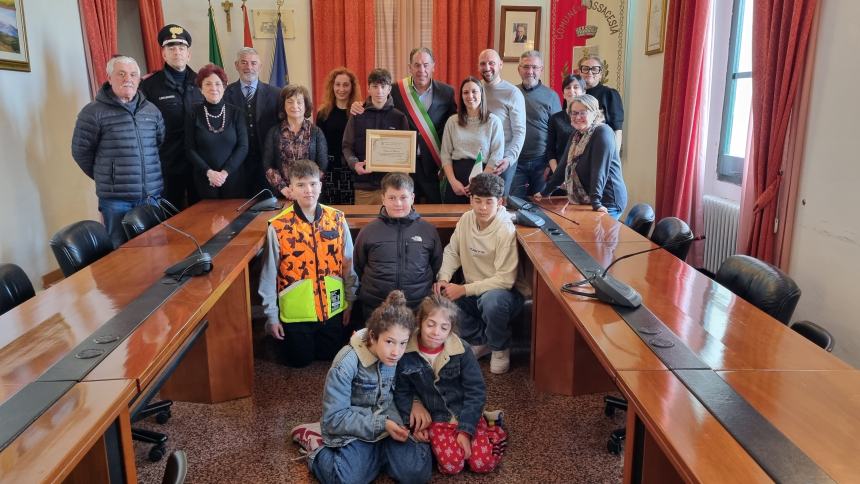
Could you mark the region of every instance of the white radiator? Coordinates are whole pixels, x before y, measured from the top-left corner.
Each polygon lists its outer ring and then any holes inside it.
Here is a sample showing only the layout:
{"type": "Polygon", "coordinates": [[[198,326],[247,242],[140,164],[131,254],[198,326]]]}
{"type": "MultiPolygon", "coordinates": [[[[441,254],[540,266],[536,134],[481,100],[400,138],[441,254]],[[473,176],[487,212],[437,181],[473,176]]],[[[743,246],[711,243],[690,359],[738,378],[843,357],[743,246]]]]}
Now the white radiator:
{"type": "Polygon", "coordinates": [[[739,204],[722,198],[711,196],[704,196],[704,228],[705,232],[704,251],[704,267],[715,274],[722,263],[727,257],[736,253],[736,244],[739,216],[739,204]]]}

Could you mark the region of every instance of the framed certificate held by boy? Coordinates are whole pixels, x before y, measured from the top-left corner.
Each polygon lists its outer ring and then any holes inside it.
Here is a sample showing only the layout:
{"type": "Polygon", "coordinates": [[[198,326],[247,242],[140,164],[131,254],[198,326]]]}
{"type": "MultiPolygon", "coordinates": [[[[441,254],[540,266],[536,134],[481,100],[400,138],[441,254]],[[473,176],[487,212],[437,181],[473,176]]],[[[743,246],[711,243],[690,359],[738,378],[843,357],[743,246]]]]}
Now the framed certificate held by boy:
{"type": "Polygon", "coordinates": [[[368,129],[366,133],[366,170],[373,172],[394,172],[415,173],[417,132],[405,130],[376,130],[368,129]]]}

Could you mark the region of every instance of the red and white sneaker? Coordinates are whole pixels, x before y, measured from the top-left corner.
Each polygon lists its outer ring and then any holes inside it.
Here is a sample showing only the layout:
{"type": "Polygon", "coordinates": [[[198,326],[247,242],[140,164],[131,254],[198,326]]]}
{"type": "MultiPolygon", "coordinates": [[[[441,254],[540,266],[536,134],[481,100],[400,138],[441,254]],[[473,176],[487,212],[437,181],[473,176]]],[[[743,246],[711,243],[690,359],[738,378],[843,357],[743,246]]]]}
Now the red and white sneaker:
{"type": "Polygon", "coordinates": [[[323,445],[323,439],[321,435],[321,429],[319,421],[300,425],[295,427],[291,431],[291,439],[303,448],[302,449],[308,453],[312,452],[323,445]]]}

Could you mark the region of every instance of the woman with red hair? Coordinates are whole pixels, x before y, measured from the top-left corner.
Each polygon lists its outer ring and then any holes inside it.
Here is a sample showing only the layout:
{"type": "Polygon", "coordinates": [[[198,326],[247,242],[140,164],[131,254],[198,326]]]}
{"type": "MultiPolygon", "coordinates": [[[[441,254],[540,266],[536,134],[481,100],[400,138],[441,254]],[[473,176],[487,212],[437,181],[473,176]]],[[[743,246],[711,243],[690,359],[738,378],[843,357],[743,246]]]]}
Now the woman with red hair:
{"type": "Polygon", "coordinates": [[[195,82],[203,94],[204,102],[194,106],[186,122],[185,133],[185,146],[187,158],[193,167],[193,178],[197,192],[201,199],[226,198],[244,198],[244,185],[242,165],[248,152],[247,130],[240,108],[227,104],[223,99],[227,81],[227,77],[223,69],[212,64],[208,64],[199,70],[195,82]]]}
{"type": "Polygon", "coordinates": [[[321,202],[329,204],[353,204],[353,191],[351,171],[349,167],[343,163],[342,148],[342,141],[345,128],[350,115],[349,108],[354,103],[363,101],[356,75],[350,70],[344,67],[340,67],[331,71],[326,77],[322,105],[317,114],[316,124],[323,132],[327,140],[329,160],[328,168],[324,178],[324,184],[321,197],[321,202]]]}

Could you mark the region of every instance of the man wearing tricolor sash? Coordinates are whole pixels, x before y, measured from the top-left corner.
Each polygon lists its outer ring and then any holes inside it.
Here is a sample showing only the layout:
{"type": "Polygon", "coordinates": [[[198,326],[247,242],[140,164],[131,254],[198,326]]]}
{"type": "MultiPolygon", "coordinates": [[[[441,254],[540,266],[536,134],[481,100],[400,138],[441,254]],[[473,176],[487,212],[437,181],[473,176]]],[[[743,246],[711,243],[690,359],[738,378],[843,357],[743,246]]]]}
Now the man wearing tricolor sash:
{"type": "MultiPolygon", "coordinates": [[[[415,183],[415,194],[418,203],[442,203],[439,185],[439,172],[441,165],[439,150],[445,124],[448,118],[457,112],[453,87],[433,79],[435,61],[431,50],[426,47],[417,47],[410,52],[409,62],[410,76],[397,82],[391,93],[395,108],[406,114],[411,129],[417,132],[419,152],[416,161],[416,172],[412,175],[415,183]]],[[[350,110],[354,115],[362,112],[361,106],[354,104],[350,110]]]]}

